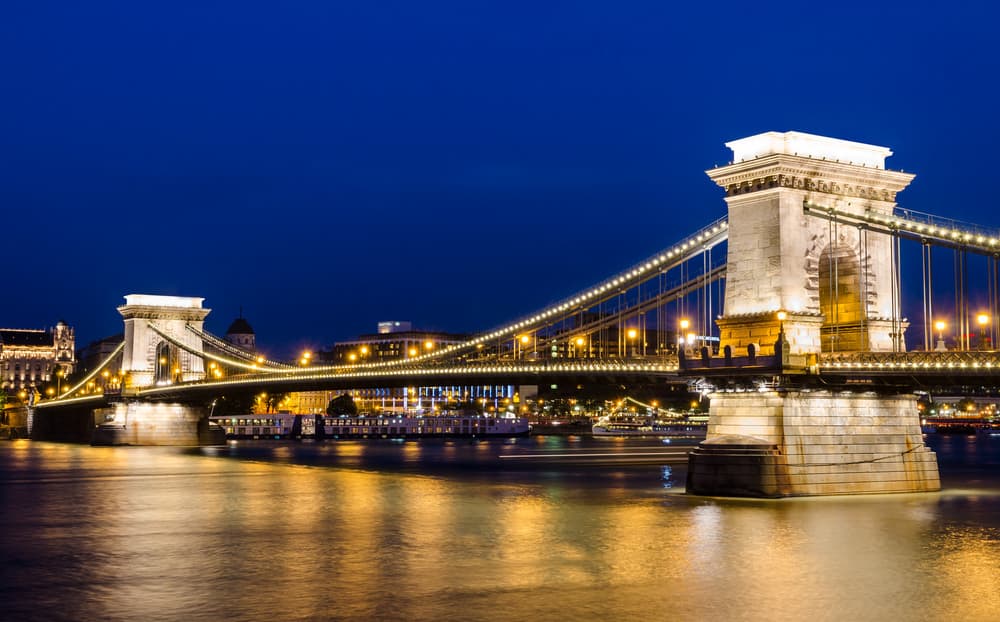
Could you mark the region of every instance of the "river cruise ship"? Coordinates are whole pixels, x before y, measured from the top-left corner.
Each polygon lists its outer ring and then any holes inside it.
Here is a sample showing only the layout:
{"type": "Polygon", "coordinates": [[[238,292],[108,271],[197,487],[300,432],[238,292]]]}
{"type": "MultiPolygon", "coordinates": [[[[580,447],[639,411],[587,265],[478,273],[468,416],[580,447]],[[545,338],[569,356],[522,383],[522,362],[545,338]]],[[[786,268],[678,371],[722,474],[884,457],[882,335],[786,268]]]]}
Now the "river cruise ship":
{"type": "Polygon", "coordinates": [[[600,418],[592,427],[592,435],[596,437],[616,437],[637,436],[705,438],[707,429],[706,421],[696,421],[686,418],[661,419],[651,415],[645,415],[633,413],[621,413],[608,415],[600,418]]]}
{"type": "Polygon", "coordinates": [[[227,439],[288,439],[311,438],[350,439],[457,437],[502,437],[525,436],[529,433],[528,419],[520,417],[460,415],[407,416],[383,413],[336,417],[324,415],[281,414],[249,415],[242,417],[210,417],[211,421],[223,427],[227,439]]]}

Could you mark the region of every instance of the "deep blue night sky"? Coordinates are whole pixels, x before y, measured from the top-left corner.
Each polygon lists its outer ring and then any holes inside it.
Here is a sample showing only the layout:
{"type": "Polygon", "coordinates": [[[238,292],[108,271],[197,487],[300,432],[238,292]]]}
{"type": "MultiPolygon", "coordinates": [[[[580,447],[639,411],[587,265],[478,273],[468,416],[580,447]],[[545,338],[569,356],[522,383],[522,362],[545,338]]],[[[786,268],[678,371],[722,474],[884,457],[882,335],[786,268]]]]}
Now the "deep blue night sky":
{"type": "Polygon", "coordinates": [[[383,1],[50,3],[6,2],[0,12],[0,203],[3,207],[5,284],[0,325],[42,328],[62,319],[77,327],[79,345],[122,330],[116,307],[129,292],[205,296],[210,330],[221,334],[242,306],[263,347],[280,353],[373,331],[378,319],[410,319],[419,327],[459,331],[483,330],[560,298],[658,250],[725,213],[722,195],[702,171],[730,159],[723,142],[768,130],[797,130],[887,146],[896,152],[887,165],[919,175],[898,200],[904,207],[997,226],[994,165],[999,135],[997,9],[990,3],[955,3],[936,11],[911,2],[748,3],[383,1]]]}

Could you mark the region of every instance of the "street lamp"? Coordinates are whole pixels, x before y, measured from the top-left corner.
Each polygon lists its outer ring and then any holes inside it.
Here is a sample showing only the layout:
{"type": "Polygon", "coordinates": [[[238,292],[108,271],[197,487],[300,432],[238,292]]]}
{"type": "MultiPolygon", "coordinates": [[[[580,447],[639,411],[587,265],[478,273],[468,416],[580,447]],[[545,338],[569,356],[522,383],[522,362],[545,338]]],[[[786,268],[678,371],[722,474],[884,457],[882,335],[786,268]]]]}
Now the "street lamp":
{"type": "Polygon", "coordinates": [[[583,348],[586,342],[584,337],[580,336],[575,339],[575,344],[577,348],[576,353],[578,358],[581,358],[583,355],[583,348]]]}
{"type": "Polygon", "coordinates": [[[946,323],[941,320],[937,320],[934,324],[935,329],[938,331],[938,341],[935,350],[940,351],[946,350],[945,344],[943,338],[943,331],[946,327],[946,323]]]}
{"type": "Polygon", "coordinates": [[[979,313],[976,318],[980,328],[979,334],[980,336],[980,349],[985,349],[985,326],[989,323],[990,319],[989,315],[985,313],[979,313]]]}
{"type": "Polygon", "coordinates": [[[630,346],[632,351],[632,357],[636,356],[635,340],[638,335],[638,331],[634,328],[627,329],[626,335],[630,342],[631,342],[630,346]]]}
{"type": "Polygon", "coordinates": [[[681,345],[685,343],[685,335],[690,326],[690,322],[687,318],[683,318],[679,320],[679,325],[680,331],[678,337],[678,345],[681,345]]]}

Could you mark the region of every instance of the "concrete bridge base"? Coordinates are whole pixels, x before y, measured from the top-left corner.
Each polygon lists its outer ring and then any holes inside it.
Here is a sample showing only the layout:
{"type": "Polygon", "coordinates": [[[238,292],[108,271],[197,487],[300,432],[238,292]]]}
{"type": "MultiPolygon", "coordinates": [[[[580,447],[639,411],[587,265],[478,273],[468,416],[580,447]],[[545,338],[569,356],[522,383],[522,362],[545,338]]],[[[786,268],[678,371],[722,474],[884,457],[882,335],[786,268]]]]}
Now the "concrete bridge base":
{"type": "Polygon", "coordinates": [[[690,454],[686,492],[701,495],[768,497],[934,491],[941,489],[935,454],[923,444],[915,396],[882,396],[871,393],[834,393],[826,391],[773,391],[769,392],[717,393],[712,396],[707,438],[690,454]]]}
{"type": "Polygon", "coordinates": [[[225,444],[225,436],[222,428],[209,422],[207,408],[179,404],[131,402],[118,404],[98,412],[102,421],[94,430],[92,444],[97,445],[146,445],[191,446],[225,444]]]}

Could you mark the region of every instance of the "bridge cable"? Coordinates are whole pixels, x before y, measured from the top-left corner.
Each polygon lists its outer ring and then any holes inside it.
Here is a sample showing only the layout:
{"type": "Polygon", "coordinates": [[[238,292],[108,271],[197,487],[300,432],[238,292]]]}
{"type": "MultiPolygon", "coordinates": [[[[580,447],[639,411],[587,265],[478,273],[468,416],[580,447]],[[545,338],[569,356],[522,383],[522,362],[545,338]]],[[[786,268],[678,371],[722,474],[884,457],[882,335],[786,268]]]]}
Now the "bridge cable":
{"type": "Polygon", "coordinates": [[[96,366],[94,370],[87,375],[74,386],[64,391],[62,395],[56,396],[55,400],[66,398],[85,385],[107,366],[111,363],[114,358],[124,349],[125,345],[124,339],[103,361],[96,366]]]}
{"type": "MultiPolygon", "coordinates": [[[[871,269],[871,257],[869,233],[869,228],[864,228],[863,232],[859,227],[859,234],[863,241],[863,250],[864,262],[862,283],[863,295],[862,324],[864,337],[870,344],[870,339],[868,336],[870,332],[870,320],[872,313],[872,291],[873,287],[871,269]]],[[[874,293],[877,295],[877,288],[874,293]]]]}
{"type": "Polygon", "coordinates": [[[249,364],[239,360],[230,359],[207,352],[203,349],[199,351],[192,346],[183,342],[161,330],[154,324],[150,321],[149,327],[169,343],[201,359],[209,359],[222,364],[257,372],[270,373],[286,373],[290,371],[283,369],[263,368],[255,364],[249,364]]]}
{"type": "Polygon", "coordinates": [[[921,243],[922,288],[923,304],[923,316],[924,350],[931,350],[933,341],[933,294],[932,271],[932,252],[933,248],[925,238],[921,243]]]}
{"type": "MultiPolygon", "coordinates": [[[[241,357],[253,362],[257,362],[260,357],[258,355],[242,349],[206,331],[199,330],[190,324],[185,324],[185,328],[217,349],[225,351],[235,356],[241,357]]],[[[297,369],[297,366],[266,359],[262,363],[258,363],[259,368],[267,366],[285,369],[297,369]]]]}

